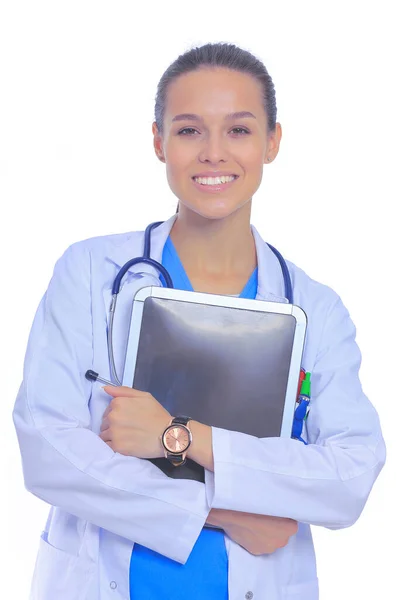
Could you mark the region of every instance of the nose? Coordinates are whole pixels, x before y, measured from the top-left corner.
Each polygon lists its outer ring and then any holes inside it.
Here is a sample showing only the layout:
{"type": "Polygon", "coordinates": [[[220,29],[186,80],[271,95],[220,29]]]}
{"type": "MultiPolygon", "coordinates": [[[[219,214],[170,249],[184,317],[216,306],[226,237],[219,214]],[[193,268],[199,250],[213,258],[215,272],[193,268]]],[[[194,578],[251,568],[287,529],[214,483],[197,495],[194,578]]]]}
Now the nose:
{"type": "Polygon", "coordinates": [[[209,134],[203,138],[203,144],[200,150],[199,156],[200,162],[209,162],[215,164],[222,160],[227,162],[228,156],[226,145],[226,141],[221,134],[209,134]]]}

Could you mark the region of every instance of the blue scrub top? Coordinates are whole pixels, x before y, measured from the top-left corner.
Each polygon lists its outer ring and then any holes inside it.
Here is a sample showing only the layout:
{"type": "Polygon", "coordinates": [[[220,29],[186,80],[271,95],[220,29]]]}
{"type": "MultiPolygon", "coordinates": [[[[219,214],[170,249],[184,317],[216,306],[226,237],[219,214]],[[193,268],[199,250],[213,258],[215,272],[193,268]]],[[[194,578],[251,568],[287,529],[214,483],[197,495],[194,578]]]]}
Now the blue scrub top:
{"type": "MultiPolygon", "coordinates": [[[[130,600],[174,600],[180,589],[183,593],[183,597],[192,600],[228,600],[228,559],[226,551],[223,532],[213,529],[203,528],[187,561],[184,565],[170,559],[139,544],[134,544],[130,565],[130,600]]],[[[174,288],[189,291],[194,291],[170,237],[168,237],[162,253],[162,263],[169,272],[174,284],[174,288]]],[[[255,299],[257,293],[258,273],[256,268],[239,297],[255,299]]],[[[163,286],[167,286],[161,274],[160,279],[163,286]]]]}

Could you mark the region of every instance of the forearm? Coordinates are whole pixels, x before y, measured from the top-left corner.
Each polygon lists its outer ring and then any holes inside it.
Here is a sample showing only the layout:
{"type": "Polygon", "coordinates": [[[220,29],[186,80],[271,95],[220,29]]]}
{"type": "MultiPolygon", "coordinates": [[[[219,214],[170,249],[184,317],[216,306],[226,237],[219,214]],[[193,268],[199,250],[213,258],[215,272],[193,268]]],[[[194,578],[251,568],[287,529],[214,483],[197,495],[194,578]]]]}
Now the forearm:
{"type": "Polygon", "coordinates": [[[211,509],[207,517],[206,524],[211,525],[222,528],[225,526],[226,522],[229,523],[233,519],[234,511],[225,510],[221,509],[211,509]]]}

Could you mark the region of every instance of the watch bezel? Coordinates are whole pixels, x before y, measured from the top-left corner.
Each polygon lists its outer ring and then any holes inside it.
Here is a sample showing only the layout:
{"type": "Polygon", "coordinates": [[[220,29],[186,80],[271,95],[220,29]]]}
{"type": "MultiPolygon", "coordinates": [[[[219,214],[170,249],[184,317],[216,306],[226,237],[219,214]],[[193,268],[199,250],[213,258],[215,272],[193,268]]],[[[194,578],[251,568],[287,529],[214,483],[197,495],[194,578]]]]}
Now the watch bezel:
{"type": "Polygon", "coordinates": [[[189,448],[192,442],[192,434],[190,430],[186,425],[179,423],[175,423],[168,426],[164,431],[162,435],[162,443],[167,452],[174,455],[178,456],[186,452],[189,448]],[[187,432],[188,436],[188,445],[182,450],[175,452],[175,450],[171,450],[167,445],[165,439],[168,431],[176,428],[182,428],[187,432]]]}

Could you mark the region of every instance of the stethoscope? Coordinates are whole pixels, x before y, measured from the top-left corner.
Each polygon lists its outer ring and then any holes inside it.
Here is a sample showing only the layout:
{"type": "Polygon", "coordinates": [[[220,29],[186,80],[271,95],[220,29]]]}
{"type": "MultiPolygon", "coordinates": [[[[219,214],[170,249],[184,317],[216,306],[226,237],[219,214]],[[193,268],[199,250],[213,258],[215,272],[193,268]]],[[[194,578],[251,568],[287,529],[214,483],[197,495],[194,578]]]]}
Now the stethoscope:
{"type": "MultiPolygon", "coordinates": [[[[166,283],[166,287],[173,288],[172,278],[164,266],[150,257],[151,243],[151,231],[163,223],[163,221],[151,223],[147,227],[144,234],[144,245],[143,256],[131,259],[121,267],[114,281],[112,289],[112,299],[109,314],[109,323],[107,339],[108,343],[108,350],[111,373],[114,382],[105,379],[101,377],[95,372],[91,370],[87,371],[85,375],[88,380],[102,382],[108,385],[116,385],[121,386],[122,384],[117,375],[114,358],[113,345],[113,325],[118,295],[123,277],[131,266],[140,263],[148,264],[158,270],[163,276],[166,283]]],[[[285,296],[290,304],[293,304],[293,297],[292,286],[288,268],[284,259],[278,250],[271,245],[267,244],[279,260],[284,280],[285,296]]]]}

